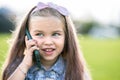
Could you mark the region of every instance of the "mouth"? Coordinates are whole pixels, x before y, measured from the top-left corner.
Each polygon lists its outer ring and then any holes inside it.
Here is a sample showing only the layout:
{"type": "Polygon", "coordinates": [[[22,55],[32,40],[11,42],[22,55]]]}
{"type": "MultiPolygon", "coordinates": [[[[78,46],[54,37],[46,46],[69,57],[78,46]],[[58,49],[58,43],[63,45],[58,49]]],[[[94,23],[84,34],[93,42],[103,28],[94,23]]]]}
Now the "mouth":
{"type": "Polygon", "coordinates": [[[41,50],[47,55],[52,55],[55,50],[54,48],[45,48],[41,50]]]}

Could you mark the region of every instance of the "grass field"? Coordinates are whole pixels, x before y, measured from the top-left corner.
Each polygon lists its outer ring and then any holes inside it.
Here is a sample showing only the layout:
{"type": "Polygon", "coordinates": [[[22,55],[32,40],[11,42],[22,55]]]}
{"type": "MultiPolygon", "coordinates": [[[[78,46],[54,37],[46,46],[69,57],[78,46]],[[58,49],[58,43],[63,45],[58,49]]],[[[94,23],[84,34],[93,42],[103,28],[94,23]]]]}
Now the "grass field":
{"type": "Polygon", "coordinates": [[[0,68],[1,66],[2,65],[5,58],[7,54],[6,54],[8,50],[8,46],[7,42],[10,38],[10,34],[0,34],[0,68]]]}
{"type": "Polygon", "coordinates": [[[120,72],[119,74],[120,68],[120,39],[114,40],[102,40],[94,39],[87,37],[83,38],[85,37],[81,38],[79,38],[81,44],[81,48],[84,54],[85,58],[86,59],[90,69],[93,79],[94,80],[120,80],[120,72]]]}
{"type": "MultiPolygon", "coordinates": [[[[95,39],[88,37],[79,37],[81,48],[82,52],[83,50],[84,56],[87,62],[90,69],[90,70],[93,80],[120,80],[120,71],[119,73],[120,69],[120,39],[112,40],[108,39],[110,40],[101,40],[95,39]]],[[[6,43],[10,36],[10,34],[0,34],[0,70],[3,63],[6,56],[6,55],[8,48],[8,44],[6,43]]]]}
{"type": "Polygon", "coordinates": [[[7,54],[6,54],[8,50],[8,46],[7,41],[9,40],[10,36],[10,34],[0,34],[0,80],[1,78],[2,65],[4,62],[5,58],[7,54]]]}

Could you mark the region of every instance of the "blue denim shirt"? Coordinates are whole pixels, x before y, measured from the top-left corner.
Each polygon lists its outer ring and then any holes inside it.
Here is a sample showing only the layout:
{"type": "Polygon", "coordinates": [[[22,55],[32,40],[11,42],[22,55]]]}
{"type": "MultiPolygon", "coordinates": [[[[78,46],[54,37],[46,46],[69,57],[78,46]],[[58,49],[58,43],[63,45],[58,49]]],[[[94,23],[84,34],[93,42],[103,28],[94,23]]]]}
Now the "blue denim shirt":
{"type": "Polygon", "coordinates": [[[63,60],[62,56],[60,56],[54,65],[48,70],[47,71],[43,65],[42,64],[40,70],[37,66],[37,65],[32,66],[29,70],[25,79],[26,80],[64,80],[65,74],[65,72],[66,68],[65,70],[66,67],[64,59],[63,60]]]}

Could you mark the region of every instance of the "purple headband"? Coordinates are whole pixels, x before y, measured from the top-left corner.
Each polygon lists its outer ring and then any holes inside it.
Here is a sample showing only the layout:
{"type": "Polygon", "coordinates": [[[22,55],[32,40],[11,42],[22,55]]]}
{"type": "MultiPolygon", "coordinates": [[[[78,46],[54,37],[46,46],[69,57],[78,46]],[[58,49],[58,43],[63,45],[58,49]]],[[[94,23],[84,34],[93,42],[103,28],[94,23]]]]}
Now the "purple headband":
{"type": "Polygon", "coordinates": [[[67,9],[61,6],[59,6],[50,2],[46,4],[41,2],[39,2],[36,7],[32,12],[32,13],[38,10],[41,10],[47,8],[47,7],[52,8],[56,10],[60,13],[65,16],[68,16],[69,13],[67,9]]]}

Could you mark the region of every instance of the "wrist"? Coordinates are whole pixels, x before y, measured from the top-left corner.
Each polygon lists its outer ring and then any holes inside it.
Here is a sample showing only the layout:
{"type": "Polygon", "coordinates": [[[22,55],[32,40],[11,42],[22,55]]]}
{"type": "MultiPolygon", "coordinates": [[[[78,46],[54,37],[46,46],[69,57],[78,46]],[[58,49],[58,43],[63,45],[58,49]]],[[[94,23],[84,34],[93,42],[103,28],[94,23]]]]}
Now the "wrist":
{"type": "Polygon", "coordinates": [[[21,71],[23,75],[24,73],[25,77],[27,75],[27,71],[20,66],[18,66],[18,68],[20,71],[20,73],[21,71]]]}
{"type": "Polygon", "coordinates": [[[18,66],[18,67],[20,71],[26,75],[28,71],[29,68],[26,64],[22,63],[18,66]]]}
{"type": "Polygon", "coordinates": [[[32,66],[32,64],[28,64],[26,61],[22,61],[22,63],[20,65],[28,69],[32,66]]]}

